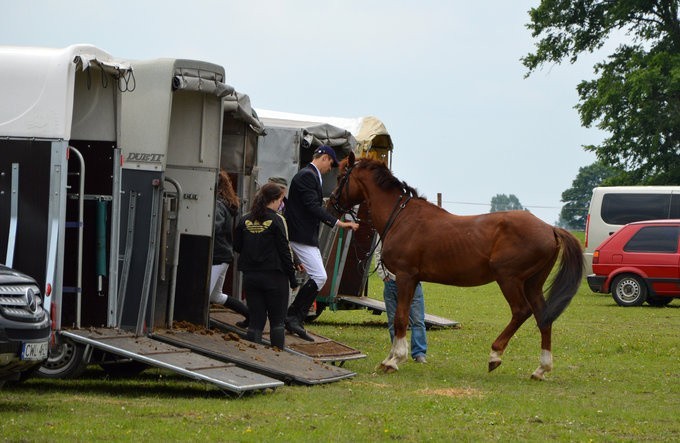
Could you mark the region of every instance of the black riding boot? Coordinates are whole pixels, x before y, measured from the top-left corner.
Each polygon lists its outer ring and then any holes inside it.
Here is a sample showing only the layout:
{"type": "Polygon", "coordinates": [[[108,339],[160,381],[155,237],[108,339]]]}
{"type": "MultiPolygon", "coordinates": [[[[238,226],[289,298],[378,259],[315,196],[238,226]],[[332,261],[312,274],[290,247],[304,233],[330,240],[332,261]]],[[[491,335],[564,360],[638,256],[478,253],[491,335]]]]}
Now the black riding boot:
{"type": "Polygon", "coordinates": [[[300,289],[293,302],[288,309],[285,321],[285,328],[292,333],[296,334],[307,341],[315,341],[312,337],[308,335],[303,326],[304,320],[311,306],[315,300],[318,293],[318,287],[313,279],[309,279],[300,289]]]}
{"type": "Polygon", "coordinates": [[[247,340],[258,344],[262,344],[262,331],[251,329],[249,328],[247,331],[246,338],[247,340]]]}
{"type": "Polygon", "coordinates": [[[229,296],[225,302],[224,306],[244,316],[245,319],[236,323],[235,325],[243,328],[247,328],[249,324],[249,310],[247,306],[235,297],[229,296]]]}
{"type": "Polygon", "coordinates": [[[272,346],[277,348],[283,350],[285,346],[285,331],[283,326],[279,326],[270,328],[270,342],[272,346]]]}

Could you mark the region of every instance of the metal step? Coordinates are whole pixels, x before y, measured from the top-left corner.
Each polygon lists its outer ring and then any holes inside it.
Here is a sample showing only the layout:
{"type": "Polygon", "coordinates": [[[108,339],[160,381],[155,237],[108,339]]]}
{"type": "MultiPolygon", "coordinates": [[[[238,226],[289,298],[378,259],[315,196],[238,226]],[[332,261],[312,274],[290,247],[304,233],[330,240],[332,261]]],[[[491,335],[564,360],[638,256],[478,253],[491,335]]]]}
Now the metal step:
{"type": "MultiPolygon", "coordinates": [[[[375,313],[379,313],[386,312],[385,303],[382,301],[363,296],[355,296],[343,295],[338,297],[338,301],[356,305],[367,308],[375,313]]],[[[444,328],[457,328],[461,327],[460,323],[446,318],[425,313],[425,322],[427,327],[444,328]]]]}
{"type": "Polygon", "coordinates": [[[280,381],[245,369],[232,363],[228,363],[201,355],[185,347],[177,347],[146,336],[136,336],[129,332],[108,328],[90,328],[79,330],[63,330],[59,333],[79,343],[86,344],[109,353],[124,357],[156,367],[166,369],[190,378],[207,382],[218,386],[229,391],[239,394],[249,391],[280,387],[284,384],[280,381]]]}
{"type": "MultiPolygon", "coordinates": [[[[361,351],[326,337],[324,337],[307,330],[308,334],[314,339],[314,342],[310,342],[303,339],[294,334],[286,333],[285,340],[286,350],[290,352],[311,358],[317,361],[342,365],[346,361],[359,359],[367,357],[361,351]]],[[[210,322],[211,326],[222,330],[234,332],[245,338],[246,330],[238,327],[235,323],[243,319],[243,317],[230,310],[222,308],[210,310],[210,322]]],[[[269,344],[269,324],[267,323],[263,332],[263,341],[269,344]]]]}
{"type": "Polygon", "coordinates": [[[152,338],[168,343],[192,349],[200,353],[213,358],[234,363],[241,367],[290,383],[313,385],[333,382],[352,377],[357,373],[342,368],[330,365],[302,356],[246,341],[233,332],[217,332],[213,330],[203,329],[200,334],[175,329],[154,331],[152,338]]]}

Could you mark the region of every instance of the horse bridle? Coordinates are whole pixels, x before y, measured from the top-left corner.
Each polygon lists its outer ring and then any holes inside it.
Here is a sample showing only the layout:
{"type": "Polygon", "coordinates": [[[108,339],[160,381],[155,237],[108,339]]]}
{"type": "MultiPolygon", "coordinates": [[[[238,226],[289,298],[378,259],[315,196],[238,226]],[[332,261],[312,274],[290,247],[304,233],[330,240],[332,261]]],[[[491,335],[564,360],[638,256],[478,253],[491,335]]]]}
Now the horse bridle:
{"type": "MultiPolygon", "coordinates": [[[[339,203],[339,197],[346,189],[349,193],[349,177],[356,163],[348,167],[339,184],[336,189],[337,193],[334,191],[331,195],[329,200],[334,210],[341,214],[349,214],[355,222],[359,222],[357,215],[353,208],[344,208],[339,203]]],[[[399,196],[382,232],[379,241],[383,241],[389,230],[391,228],[400,212],[402,211],[413,196],[406,187],[402,187],[402,192],[399,196]]],[[[377,241],[370,251],[366,254],[366,258],[372,256],[378,244],[377,241]]],[[[364,260],[358,259],[357,267],[361,268],[361,264],[364,260]]]]}
{"type": "Polygon", "coordinates": [[[353,165],[349,166],[341,179],[336,191],[338,191],[337,196],[335,190],[331,195],[329,199],[332,207],[336,211],[340,214],[349,214],[353,221],[358,223],[359,219],[357,218],[357,214],[353,208],[345,208],[339,205],[339,197],[347,187],[347,192],[349,192],[349,177],[354,167],[354,163],[353,165]]]}

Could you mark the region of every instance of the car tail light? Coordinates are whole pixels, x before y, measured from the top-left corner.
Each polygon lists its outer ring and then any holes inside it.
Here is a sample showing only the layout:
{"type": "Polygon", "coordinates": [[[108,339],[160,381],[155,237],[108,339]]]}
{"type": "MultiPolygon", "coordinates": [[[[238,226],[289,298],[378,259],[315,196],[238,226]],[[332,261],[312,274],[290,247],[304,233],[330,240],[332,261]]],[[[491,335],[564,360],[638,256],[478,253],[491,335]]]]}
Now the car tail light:
{"type": "Polygon", "coordinates": [[[592,261],[593,264],[598,264],[599,262],[599,250],[595,250],[593,254],[592,261]]]}

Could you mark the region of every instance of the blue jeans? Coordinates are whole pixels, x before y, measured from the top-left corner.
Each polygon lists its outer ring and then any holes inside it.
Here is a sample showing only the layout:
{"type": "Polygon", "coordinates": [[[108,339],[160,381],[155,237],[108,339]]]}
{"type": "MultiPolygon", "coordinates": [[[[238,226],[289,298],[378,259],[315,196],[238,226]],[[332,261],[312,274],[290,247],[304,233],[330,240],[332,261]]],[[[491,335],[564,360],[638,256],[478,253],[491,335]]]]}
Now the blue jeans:
{"type": "MultiPolygon", "coordinates": [[[[425,355],[427,351],[427,340],[426,336],[424,298],[421,284],[419,282],[414,290],[414,295],[409,314],[409,324],[411,331],[411,355],[414,359],[421,355],[425,355]]],[[[397,303],[397,286],[395,281],[389,280],[384,283],[383,297],[386,307],[386,311],[388,319],[388,326],[391,342],[394,338],[394,320],[397,303]]]]}

